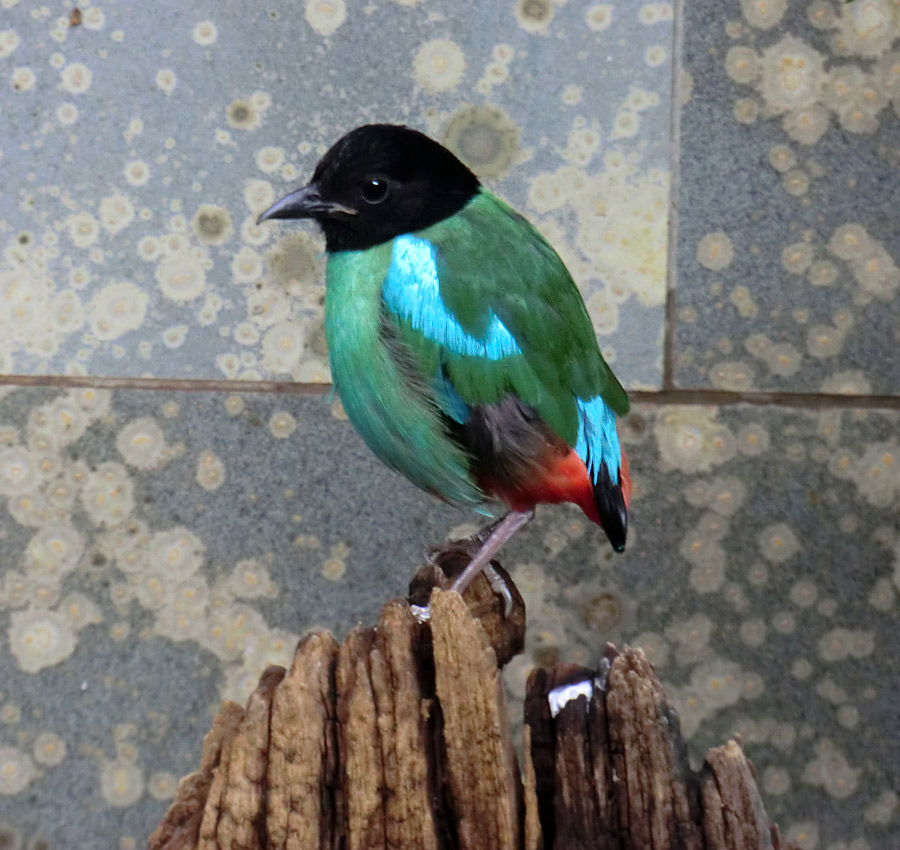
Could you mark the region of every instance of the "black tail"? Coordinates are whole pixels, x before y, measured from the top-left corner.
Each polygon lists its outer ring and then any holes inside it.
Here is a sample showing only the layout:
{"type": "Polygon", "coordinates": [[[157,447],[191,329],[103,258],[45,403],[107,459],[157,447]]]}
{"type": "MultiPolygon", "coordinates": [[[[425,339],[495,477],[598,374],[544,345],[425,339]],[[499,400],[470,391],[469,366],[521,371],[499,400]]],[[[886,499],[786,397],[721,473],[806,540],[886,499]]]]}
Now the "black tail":
{"type": "Polygon", "coordinates": [[[621,485],[621,476],[618,483],[613,483],[606,462],[601,462],[598,478],[593,487],[594,499],[603,528],[615,552],[624,552],[627,536],[627,511],[621,485]]]}

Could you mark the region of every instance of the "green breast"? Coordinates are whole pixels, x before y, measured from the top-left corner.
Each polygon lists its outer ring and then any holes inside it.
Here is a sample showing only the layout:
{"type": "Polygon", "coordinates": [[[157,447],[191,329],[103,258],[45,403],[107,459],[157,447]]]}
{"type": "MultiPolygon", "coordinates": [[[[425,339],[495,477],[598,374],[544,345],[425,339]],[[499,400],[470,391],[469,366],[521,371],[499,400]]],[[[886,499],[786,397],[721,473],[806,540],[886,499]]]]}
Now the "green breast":
{"type": "Polygon", "coordinates": [[[329,255],[326,274],[325,328],[334,383],[348,417],[369,447],[384,463],[401,473],[416,485],[453,503],[480,503],[484,496],[469,476],[469,458],[447,434],[423,377],[402,371],[382,335],[382,288],[391,260],[393,244],[387,243],[364,251],[345,251],[329,255]]]}

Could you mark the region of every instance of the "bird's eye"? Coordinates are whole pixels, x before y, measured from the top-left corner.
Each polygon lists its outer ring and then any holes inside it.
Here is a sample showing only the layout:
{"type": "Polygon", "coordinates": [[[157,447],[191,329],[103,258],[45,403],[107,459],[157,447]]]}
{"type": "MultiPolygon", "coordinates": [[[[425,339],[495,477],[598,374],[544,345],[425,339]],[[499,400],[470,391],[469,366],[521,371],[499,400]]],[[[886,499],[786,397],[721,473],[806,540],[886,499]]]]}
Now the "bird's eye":
{"type": "Polygon", "coordinates": [[[386,179],[379,177],[370,177],[364,183],[362,189],[362,196],[365,201],[370,204],[378,204],[382,202],[387,198],[389,191],[389,185],[386,179]]]}

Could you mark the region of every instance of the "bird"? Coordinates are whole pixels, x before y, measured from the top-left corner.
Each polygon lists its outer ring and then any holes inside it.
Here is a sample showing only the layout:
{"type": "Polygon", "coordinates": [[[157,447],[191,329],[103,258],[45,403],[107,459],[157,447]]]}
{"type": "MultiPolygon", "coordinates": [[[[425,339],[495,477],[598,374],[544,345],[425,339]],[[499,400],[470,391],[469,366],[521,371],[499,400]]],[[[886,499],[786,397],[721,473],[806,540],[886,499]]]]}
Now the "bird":
{"type": "Polygon", "coordinates": [[[489,563],[503,545],[532,518],[537,504],[571,502],[604,531],[614,551],[625,550],[631,481],[616,422],[629,411],[628,395],[604,359],[582,297],[566,265],[536,227],[486,187],[455,154],[423,133],[403,125],[367,124],[347,132],[322,156],[308,184],[279,199],[257,221],[313,219],[324,233],[326,258],[324,323],[333,384],[349,419],[376,457],[417,486],[451,504],[469,506],[498,519],[473,538],[468,564],[450,587],[461,593],[480,571],[497,578],[489,563]]]}

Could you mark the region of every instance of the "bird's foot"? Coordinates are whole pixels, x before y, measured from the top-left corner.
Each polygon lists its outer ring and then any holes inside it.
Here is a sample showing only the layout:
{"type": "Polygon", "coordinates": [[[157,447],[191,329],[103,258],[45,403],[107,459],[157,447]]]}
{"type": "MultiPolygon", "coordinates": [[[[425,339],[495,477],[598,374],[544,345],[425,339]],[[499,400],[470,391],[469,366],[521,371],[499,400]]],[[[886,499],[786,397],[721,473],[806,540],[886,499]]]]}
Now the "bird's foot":
{"type": "MultiPolygon", "coordinates": [[[[481,623],[496,654],[501,666],[523,650],[525,629],[525,605],[511,578],[497,561],[492,561],[482,580],[477,578],[466,590],[462,597],[471,615],[481,623]]],[[[428,623],[431,618],[430,600],[435,589],[448,590],[456,576],[463,572],[471,560],[468,554],[456,552],[437,558],[437,564],[421,567],[410,583],[408,596],[411,612],[420,623],[428,623]]]]}
{"type": "Polygon", "coordinates": [[[430,619],[431,615],[430,605],[424,605],[410,604],[410,610],[416,620],[420,624],[424,624],[430,619]]]}
{"type": "MultiPolygon", "coordinates": [[[[515,602],[513,595],[506,581],[494,565],[490,563],[482,569],[482,573],[494,594],[502,600],[504,618],[509,618],[514,608],[515,602]]],[[[410,608],[416,619],[421,623],[427,622],[430,618],[430,608],[428,604],[411,604],[410,608]]],[[[440,563],[436,560],[429,565],[440,567],[440,563]]],[[[456,589],[452,584],[449,589],[456,589]]]]}
{"type": "MultiPolygon", "coordinates": [[[[429,546],[426,555],[429,565],[439,566],[446,571],[445,561],[466,559],[467,565],[455,578],[449,589],[462,594],[479,573],[483,572],[492,589],[503,601],[504,615],[508,617],[513,607],[513,597],[500,575],[491,565],[491,560],[505,543],[523,526],[534,517],[534,509],[526,511],[512,511],[468,539],[450,541],[429,546]]],[[[430,613],[422,606],[414,606],[417,619],[424,623],[430,613]]]]}
{"type": "Polygon", "coordinates": [[[456,577],[450,589],[462,594],[469,585],[479,573],[486,570],[494,556],[507,541],[522,527],[534,517],[534,508],[527,511],[512,511],[472,539],[480,543],[479,547],[462,573],[456,577]]]}

